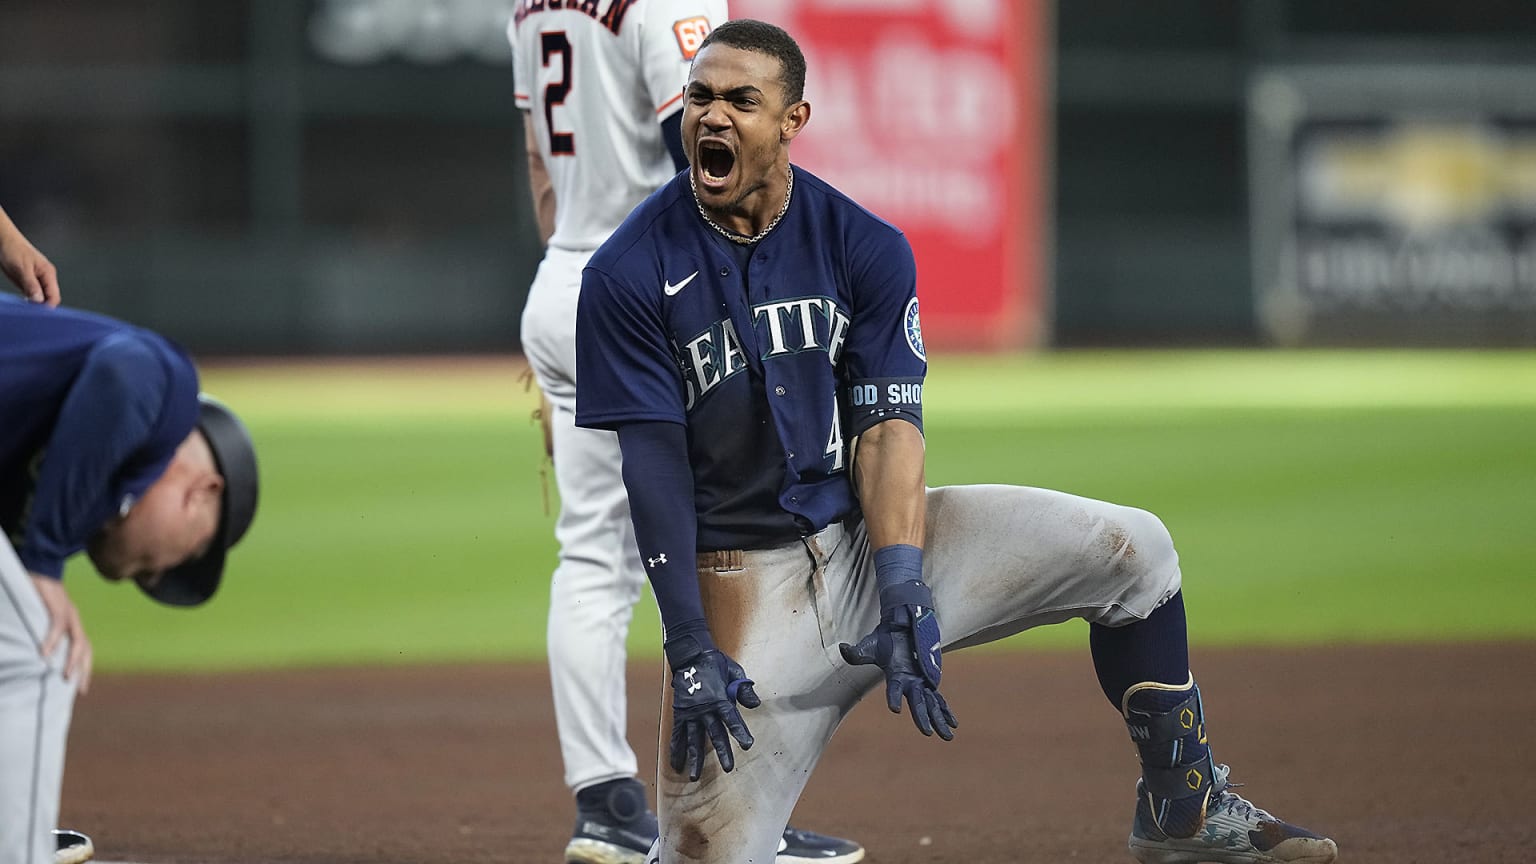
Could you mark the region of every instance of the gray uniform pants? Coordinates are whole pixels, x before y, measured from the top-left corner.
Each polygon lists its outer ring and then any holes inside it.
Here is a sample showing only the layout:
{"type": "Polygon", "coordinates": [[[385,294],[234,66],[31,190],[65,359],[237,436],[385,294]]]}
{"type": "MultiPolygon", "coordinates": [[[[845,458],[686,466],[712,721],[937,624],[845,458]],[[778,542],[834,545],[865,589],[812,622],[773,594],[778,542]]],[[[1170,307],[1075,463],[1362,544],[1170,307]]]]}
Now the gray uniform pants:
{"type": "Polygon", "coordinates": [[[7,539],[0,533],[0,864],[51,864],[55,853],[52,829],[57,828],[66,741],[75,693],[74,682],[63,680],[62,671],[69,646],[66,638],[47,661],[38,654],[49,620],[42,600],[7,539]]]}
{"type": "MultiPolygon", "coordinates": [[[[725,775],[709,750],[701,780],[690,783],[667,765],[671,693],[663,693],[658,794],[661,835],[649,861],[724,864],[772,864],[780,835],[811,772],[840,722],[863,696],[884,679],[877,666],[850,667],[842,660],[837,644],[857,641],[878,623],[879,611],[869,544],[862,523],[832,526],[803,542],[767,550],[702,554],[699,575],[706,613],[716,645],[742,665],[764,704],[742,713],[756,740],[752,750],[737,753],[735,771],[725,775]]],[[[991,485],[929,489],[924,577],[932,589],[945,647],[949,651],[1074,618],[1115,626],[1143,619],[1180,589],[1180,572],[1172,541],[1159,518],[1145,511],[1038,488],[991,485]]]]}

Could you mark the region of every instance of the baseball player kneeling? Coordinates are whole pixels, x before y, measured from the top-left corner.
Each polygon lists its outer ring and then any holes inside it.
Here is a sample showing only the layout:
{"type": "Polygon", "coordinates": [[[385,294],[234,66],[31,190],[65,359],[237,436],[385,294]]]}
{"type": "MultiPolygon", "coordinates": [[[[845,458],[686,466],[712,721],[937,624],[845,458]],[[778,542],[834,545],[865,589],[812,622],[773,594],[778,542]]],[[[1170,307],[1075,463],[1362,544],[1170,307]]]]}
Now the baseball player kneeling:
{"type": "Polygon", "coordinates": [[[1163,523],[1145,511],[1043,489],[1001,485],[925,488],[921,401],[925,367],[913,256],[903,233],[789,160],[788,147],[812,117],[803,93],[805,57],[787,32],[761,21],[739,20],[720,25],[701,43],[684,92],[683,140],[692,167],[639,205],[585,269],[578,312],[578,424],[618,431],[637,542],[663,616],[672,695],[664,720],[666,757],[659,783],[660,836],[650,860],[668,862],[768,861],[806,779],[843,716],[882,679],[891,711],[906,706],[920,732],[950,740],[958,723],[940,691],[943,652],[1073,618],[1090,621],[1092,656],[1103,691],[1124,719],[1142,762],[1129,848],[1143,862],[1331,862],[1335,843],[1277,819],[1237,795],[1208,747],[1199,691],[1189,671],[1178,559],[1163,523]]]}

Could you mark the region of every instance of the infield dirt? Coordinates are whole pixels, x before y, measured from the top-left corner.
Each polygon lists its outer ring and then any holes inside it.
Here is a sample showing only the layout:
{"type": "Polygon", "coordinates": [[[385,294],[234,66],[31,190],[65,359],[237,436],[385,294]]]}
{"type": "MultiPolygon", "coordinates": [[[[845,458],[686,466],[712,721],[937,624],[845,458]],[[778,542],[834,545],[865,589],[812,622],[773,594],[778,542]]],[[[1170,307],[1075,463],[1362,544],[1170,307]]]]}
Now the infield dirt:
{"type": "MultiPolygon", "coordinates": [[[[94,835],[100,859],[207,864],[558,862],[574,816],[562,779],[544,665],[375,668],[189,676],[101,676],[75,707],[61,822],[94,835]]],[[[1305,649],[1195,649],[1193,660],[1204,693],[1214,752],[1258,806],[1337,839],[1344,864],[1512,864],[1536,860],[1536,643],[1498,645],[1337,647],[1305,649]]],[[[906,718],[888,714],[879,695],[861,705],[838,732],[801,801],[794,823],[863,841],[872,864],[1011,864],[1015,862],[1125,862],[1136,761],[1123,727],[1098,690],[1086,652],[961,654],[947,665],[944,688],[962,723],[954,743],[923,739],[906,718]]],[[[646,776],[654,764],[660,664],[631,664],[631,736],[646,776]]]]}

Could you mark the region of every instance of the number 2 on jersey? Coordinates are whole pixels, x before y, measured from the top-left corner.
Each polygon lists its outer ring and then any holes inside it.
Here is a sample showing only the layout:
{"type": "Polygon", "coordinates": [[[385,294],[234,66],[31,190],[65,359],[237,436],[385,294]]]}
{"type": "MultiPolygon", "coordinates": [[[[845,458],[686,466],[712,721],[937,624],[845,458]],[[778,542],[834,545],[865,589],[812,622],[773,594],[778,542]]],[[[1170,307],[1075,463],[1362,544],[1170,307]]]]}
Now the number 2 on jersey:
{"type": "Polygon", "coordinates": [[[546,68],[550,66],[552,56],[558,54],[561,71],[560,79],[547,85],[544,92],[544,111],[551,155],[575,155],[574,136],[572,132],[556,132],[554,128],[553,115],[554,106],[563,104],[572,89],[572,47],[564,31],[549,31],[540,33],[542,62],[546,68]]]}

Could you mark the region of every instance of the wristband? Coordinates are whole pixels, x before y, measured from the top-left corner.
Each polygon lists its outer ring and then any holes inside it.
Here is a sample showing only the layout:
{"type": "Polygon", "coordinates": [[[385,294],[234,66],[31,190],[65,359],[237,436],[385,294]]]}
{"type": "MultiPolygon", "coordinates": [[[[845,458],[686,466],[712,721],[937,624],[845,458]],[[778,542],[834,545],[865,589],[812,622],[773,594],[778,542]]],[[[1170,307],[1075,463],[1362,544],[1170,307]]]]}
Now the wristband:
{"type": "Polygon", "coordinates": [[[914,581],[921,582],[923,550],[919,547],[906,544],[892,544],[876,550],[873,556],[877,585],[882,589],[904,582],[914,581]]]}
{"type": "Polygon", "coordinates": [[[893,544],[878,549],[874,554],[875,571],[882,611],[888,611],[899,606],[915,606],[932,607],[931,589],[922,581],[922,565],[923,549],[907,544],[893,544]]]}
{"type": "Polygon", "coordinates": [[[670,666],[674,670],[688,663],[701,654],[716,647],[705,622],[701,619],[696,622],[687,622],[678,629],[685,631],[675,636],[669,632],[664,642],[664,650],[670,666]]]}
{"type": "Polygon", "coordinates": [[[931,588],[921,581],[905,581],[879,589],[879,598],[882,612],[887,612],[898,607],[910,606],[931,608],[933,606],[931,588]]]}

